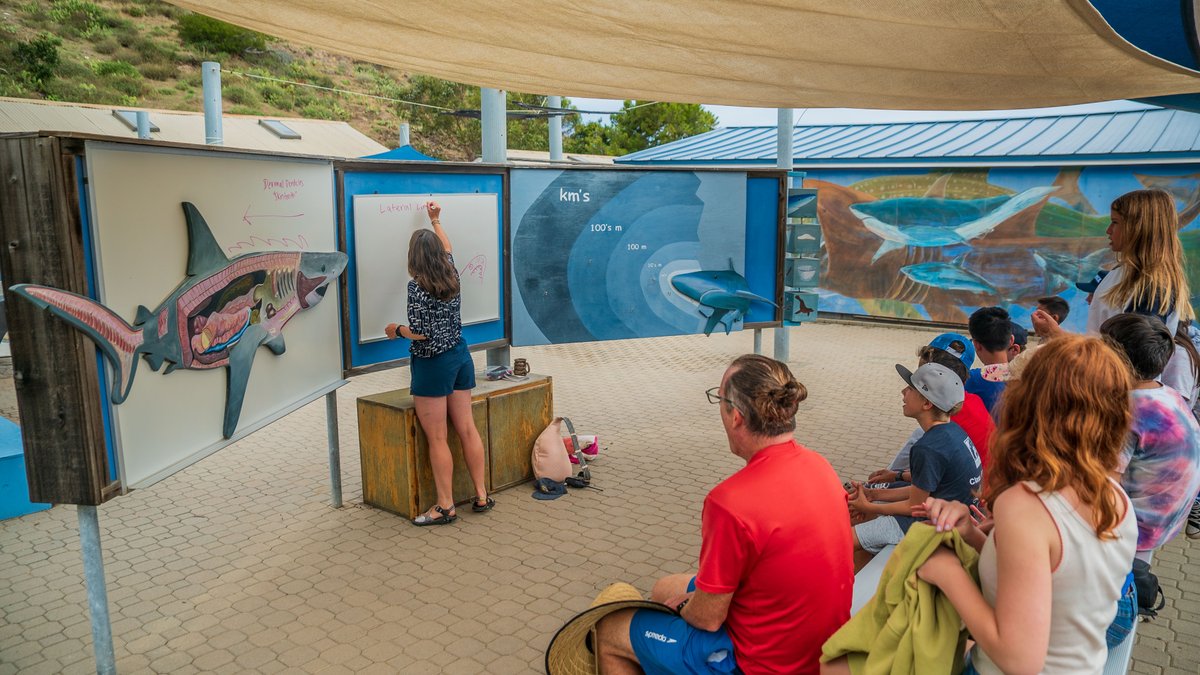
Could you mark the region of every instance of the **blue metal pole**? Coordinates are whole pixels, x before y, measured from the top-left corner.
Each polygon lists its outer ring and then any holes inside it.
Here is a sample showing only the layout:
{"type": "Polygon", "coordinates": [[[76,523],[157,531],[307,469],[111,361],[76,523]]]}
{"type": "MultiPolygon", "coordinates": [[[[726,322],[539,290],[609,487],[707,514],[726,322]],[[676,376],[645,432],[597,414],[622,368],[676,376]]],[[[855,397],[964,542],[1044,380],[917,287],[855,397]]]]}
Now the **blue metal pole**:
{"type": "Polygon", "coordinates": [[[205,128],[205,143],[213,145],[223,145],[222,110],[222,102],[220,64],[216,62],[202,62],[202,82],[204,106],[205,128]]]}
{"type": "Polygon", "coordinates": [[[116,669],[111,624],[109,615],[107,595],[97,511],[97,506],[77,505],[82,556],[89,608],[97,673],[101,675],[116,675],[116,669]]]}
{"type": "MultiPolygon", "coordinates": [[[[777,167],[790,171],[793,167],[793,127],[794,123],[793,110],[788,108],[779,108],[778,112],[777,133],[777,167]]],[[[789,326],[783,325],[775,329],[774,344],[774,358],[785,363],[789,360],[790,353],[789,334],[789,326]]]]}
{"type": "MultiPolygon", "coordinates": [[[[549,119],[549,159],[552,161],[561,161],[563,158],[563,146],[562,119],[560,115],[554,114],[549,119]]],[[[548,96],[547,106],[557,108],[562,107],[562,100],[561,96],[548,96]]]]}
{"type": "Polygon", "coordinates": [[[148,111],[138,111],[136,114],[137,134],[139,139],[150,139],[151,136],[148,111]]]}
{"type": "Polygon", "coordinates": [[[325,396],[326,402],[328,444],[331,489],[331,501],[334,508],[341,508],[343,504],[340,468],[340,443],[339,438],[336,390],[330,392],[325,396]]]}

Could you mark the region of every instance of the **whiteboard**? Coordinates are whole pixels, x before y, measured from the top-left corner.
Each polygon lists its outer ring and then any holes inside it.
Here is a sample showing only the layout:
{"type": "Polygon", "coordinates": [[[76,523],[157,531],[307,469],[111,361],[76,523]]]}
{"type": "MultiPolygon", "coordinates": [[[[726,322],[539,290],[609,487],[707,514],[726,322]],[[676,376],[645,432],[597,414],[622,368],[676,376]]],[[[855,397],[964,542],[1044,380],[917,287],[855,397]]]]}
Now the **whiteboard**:
{"type": "MultiPolygon", "coordinates": [[[[86,149],[90,222],[100,301],[131,323],[139,304],[153,310],[186,278],[188,236],[181,201],[194,203],[229,257],[257,251],[337,251],[332,164],[324,161],[282,160],[223,152],[153,149],[110,143],[87,142],[86,149]]],[[[140,356],[129,399],[111,408],[122,482],[127,487],[143,487],[229,444],[221,435],[226,396],[226,369],[155,371],[140,356]]],[[[282,330],[287,350],[277,357],[264,347],[256,351],[235,438],[288,412],[298,402],[341,381],[339,295],[334,287],[319,303],[293,317],[282,330]]]]}
{"type": "Polygon", "coordinates": [[[407,284],[411,277],[407,273],[408,246],[411,235],[416,229],[430,227],[425,204],[434,200],[442,207],[441,222],[450,240],[462,291],[461,313],[463,326],[500,319],[501,294],[500,277],[502,270],[499,246],[499,194],[354,195],[354,250],[357,293],[357,312],[360,343],[386,339],[384,328],[389,323],[407,324],[407,284]]]}

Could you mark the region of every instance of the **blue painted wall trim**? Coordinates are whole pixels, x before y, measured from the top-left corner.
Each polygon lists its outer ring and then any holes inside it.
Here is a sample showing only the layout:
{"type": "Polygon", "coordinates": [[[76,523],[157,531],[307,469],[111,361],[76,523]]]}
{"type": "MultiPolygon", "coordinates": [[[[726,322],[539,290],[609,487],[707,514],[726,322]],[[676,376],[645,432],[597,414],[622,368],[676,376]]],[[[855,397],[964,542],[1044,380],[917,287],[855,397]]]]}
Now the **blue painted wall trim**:
{"type": "MultiPolygon", "coordinates": [[[[347,251],[349,263],[346,275],[348,287],[349,306],[344,310],[349,312],[351,362],[346,368],[359,368],[409,357],[409,341],[401,339],[380,341],[361,344],[358,326],[358,310],[356,301],[359,282],[355,251],[353,199],[355,195],[386,194],[458,194],[493,193],[501,196],[501,207],[498,217],[496,235],[501,251],[505,250],[503,238],[504,211],[503,196],[504,178],[498,174],[429,173],[398,172],[346,172],[344,176],[344,203],[342,207],[345,215],[347,251]]],[[[469,346],[504,339],[505,307],[501,302],[501,315],[499,320],[462,327],[463,335],[469,346]]],[[[501,298],[506,297],[505,290],[508,272],[506,259],[499,270],[501,298]]],[[[397,259],[395,264],[404,267],[408,261],[397,259]]],[[[406,288],[397,288],[394,292],[405,293],[406,288]]],[[[396,317],[396,322],[404,322],[406,317],[396,317]]]]}
{"type": "MultiPolygon", "coordinates": [[[[779,201],[780,179],[750,176],[747,181],[745,276],[752,291],[768,298],[776,298],[778,292],[776,271],[779,217],[779,201]]],[[[775,319],[775,308],[759,303],[752,303],[750,312],[745,317],[744,322],[769,322],[775,319]]]]}

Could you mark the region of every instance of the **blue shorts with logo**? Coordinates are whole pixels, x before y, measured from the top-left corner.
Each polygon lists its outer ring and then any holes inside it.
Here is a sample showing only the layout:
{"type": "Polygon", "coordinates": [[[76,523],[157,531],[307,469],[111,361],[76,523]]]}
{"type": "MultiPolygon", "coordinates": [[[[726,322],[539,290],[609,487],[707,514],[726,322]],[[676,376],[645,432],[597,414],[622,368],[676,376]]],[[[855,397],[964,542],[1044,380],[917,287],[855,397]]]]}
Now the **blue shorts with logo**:
{"type": "Polygon", "coordinates": [[[449,396],[453,391],[473,389],[476,385],[474,364],[465,341],[461,337],[456,346],[445,352],[431,357],[412,357],[410,362],[411,384],[411,393],[415,396],[436,397],[449,396]]]}
{"type": "MultiPolygon", "coordinates": [[[[735,658],[733,643],[724,626],[713,632],[697,629],[677,615],[650,610],[638,610],[633,615],[630,627],[630,639],[633,650],[641,667],[647,675],[669,675],[678,673],[704,675],[712,673],[739,673],[735,658]]],[[[695,590],[695,577],[688,585],[688,592],[695,590]]]]}

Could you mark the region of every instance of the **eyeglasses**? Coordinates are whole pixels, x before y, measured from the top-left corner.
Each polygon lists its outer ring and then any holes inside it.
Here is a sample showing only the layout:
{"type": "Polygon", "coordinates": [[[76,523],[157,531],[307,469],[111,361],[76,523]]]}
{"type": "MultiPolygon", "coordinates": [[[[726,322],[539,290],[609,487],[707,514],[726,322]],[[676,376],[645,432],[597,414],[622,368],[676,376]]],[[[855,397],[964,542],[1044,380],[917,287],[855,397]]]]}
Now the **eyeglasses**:
{"type": "Polygon", "coordinates": [[[732,407],[737,408],[736,404],[730,399],[720,396],[719,393],[720,386],[711,388],[705,392],[706,395],[710,404],[716,404],[721,401],[729,403],[732,407]]]}

